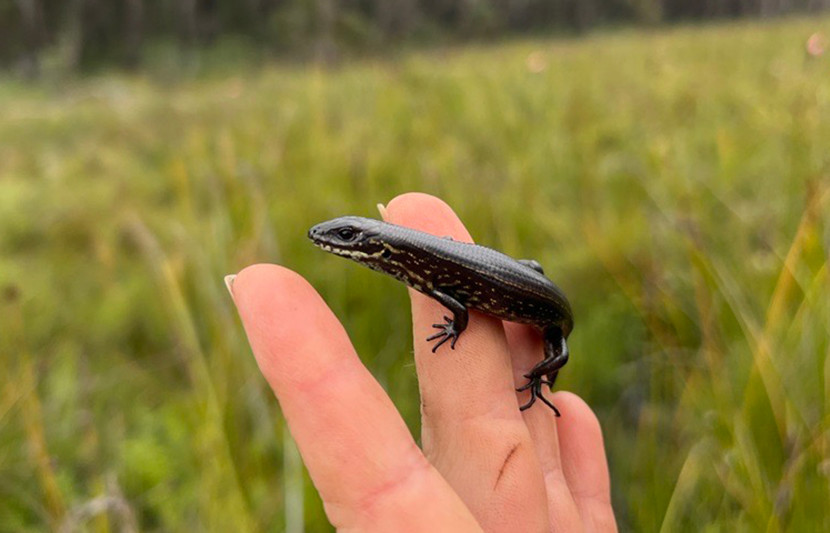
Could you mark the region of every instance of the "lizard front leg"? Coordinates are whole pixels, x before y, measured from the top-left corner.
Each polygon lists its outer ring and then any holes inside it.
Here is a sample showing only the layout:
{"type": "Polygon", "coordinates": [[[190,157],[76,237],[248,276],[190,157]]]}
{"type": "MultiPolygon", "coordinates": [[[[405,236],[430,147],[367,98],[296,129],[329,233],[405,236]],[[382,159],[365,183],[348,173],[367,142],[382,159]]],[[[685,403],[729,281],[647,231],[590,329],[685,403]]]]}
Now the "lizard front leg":
{"type": "Polygon", "coordinates": [[[468,312],[466,307],[460,302],[451,296],[437,290],[434,290],[426,294],[439,302],[452,312],[454,318],[444,317],[445,323],[441,324],[433,324],[433,327],[441,331],[425,339],[429,341],[440,339],[432,348],[433,354],[444,343],[451,340],[450,346],[453,350],[460,334],[466,329],[468,322],[468,312]]]}

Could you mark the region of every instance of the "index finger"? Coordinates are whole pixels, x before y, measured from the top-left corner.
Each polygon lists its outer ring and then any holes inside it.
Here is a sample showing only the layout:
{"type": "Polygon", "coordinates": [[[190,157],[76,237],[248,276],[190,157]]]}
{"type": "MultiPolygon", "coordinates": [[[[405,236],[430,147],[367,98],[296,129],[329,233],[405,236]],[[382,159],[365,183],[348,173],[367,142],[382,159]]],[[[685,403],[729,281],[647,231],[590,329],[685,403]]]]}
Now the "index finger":
{"type": "Polygon", "coordinates": [[[303,278],[289,270],[273,265],[255,265],[240,272],[233,282],[232,293],[260,369],[279,400],[283,412],[310,474],[325,503],[330,520],[338,527],[365,527],[367,523],[395,522],[407,519],[400,514],[413,513],[458,525],[461,531],[477,529],[475,523],[459,499],[421,453],[388,396],[359,360],[342,326],[317,293],[303,278]]]}

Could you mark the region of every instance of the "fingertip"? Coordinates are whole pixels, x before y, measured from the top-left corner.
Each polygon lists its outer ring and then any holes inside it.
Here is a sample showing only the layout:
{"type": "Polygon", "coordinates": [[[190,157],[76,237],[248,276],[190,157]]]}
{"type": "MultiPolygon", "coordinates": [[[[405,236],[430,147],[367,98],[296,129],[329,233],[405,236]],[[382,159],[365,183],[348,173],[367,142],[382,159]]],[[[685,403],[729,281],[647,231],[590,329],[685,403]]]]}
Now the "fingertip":
{"type": "Polygon", "coordinates": [[[254,315],[259,316],[267,315],[276,306],[288,304],[292,302],[305,301],[310,297],[314,300],[320,298],[316,291],[303,277],[289,269],[278,265],[270,264],[255,264],[245,268],[236,275],[232,285],[232,294],[243,320],[248,316],[254,315]]]}
{"type": "Polygon", "coordinates": [[[233,283],[233,291],[235,295],[248,294],[255,294],[261,289],[286,281],[290,283],[305,282],[302,276],[282,266],[273,264],[262,263],[251,265],[246,267],[237,274],[233,283]]]}
{"type": "Polygon", "coordinates": [[[440,205],[447,209],[451,209],[448,204],[438,197],[426,193],[418,192],[406,192],[395,197],[386,204],[386,209],[388,210],[407,209],[408,207],[427,204],[436,205],[440,205]]]}
{"type": "Polygon", "coordinates": [[[314,364],[309,368],[308,361],[315,360],[318,367],[331,363],[335,354],[353,353],[350,342],[342,326],[317,292],[302,276],[282,266],[270,264],[258,264],[247,267],[238,273],[233,285],[234,300],[256,359],[261,371],[272,386],[280,382],[302,380],[316,372],[314,364]],[[320,337],[319,332],[327,332],[325,337],[320,337]]]}
{"type": "Polygon", "coordinates": [[[602,441],[602,432],[599,420],[589,405],[579,396],[569,391],[557,391],[551,395],[551,399],[559,408],[562,414],[558,422],[559,432],[568,431],[569,427],[576,425],[579,432],[584,435],[602,441]]]}
{"type": "Polygon", "coordinates": [[[558,391],[552,395],[552,400],[562,412],[561,418],[557,419],[557,430],[563,469],[565,477],[578,506],[591,505],[595,502],[603,502],[610,505],[610,479],[601,426],[597,416],[586,402],[575,394],[565,391],[558,391]]]}
{"type": "Polygon", "coordinates": [[[450,236],[459,241],[472,242],[470,235],[459,218],[448,204],[439,198],[425,193],[412,192],[402,194],[392,199],[387,205],[385,211],[385,220],[391,223],[405,226],[439,236],[450,236]]]}

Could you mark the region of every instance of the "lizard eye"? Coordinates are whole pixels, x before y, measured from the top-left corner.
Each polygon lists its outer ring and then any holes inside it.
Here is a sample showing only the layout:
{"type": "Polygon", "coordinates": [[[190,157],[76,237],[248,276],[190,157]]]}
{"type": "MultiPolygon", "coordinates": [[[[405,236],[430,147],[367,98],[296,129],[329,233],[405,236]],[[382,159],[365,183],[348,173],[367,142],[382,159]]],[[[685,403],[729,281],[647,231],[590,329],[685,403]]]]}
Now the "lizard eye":
{"type": "Polygon", "coordinates": [[[337,234],[339,238],[345,241],[349,241],[353,239],[356,235],[355,231],[351,228],[343,228],[339,230],[338,229],[337,234]]]}

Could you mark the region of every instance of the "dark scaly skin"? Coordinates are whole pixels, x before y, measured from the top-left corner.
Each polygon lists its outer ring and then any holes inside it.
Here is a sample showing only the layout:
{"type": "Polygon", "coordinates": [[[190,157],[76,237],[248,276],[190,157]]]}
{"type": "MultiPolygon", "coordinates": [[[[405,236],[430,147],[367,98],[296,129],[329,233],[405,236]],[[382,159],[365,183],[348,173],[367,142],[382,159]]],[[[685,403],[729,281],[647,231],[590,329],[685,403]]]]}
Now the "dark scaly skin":
{"type": "Polygon", "coordinates": [[[368,218],[346,216],[318,224],[309,230],[309,238],[318,246],[329,252],[346,257],[375,270],[391,276],[438,301],[452,312],[453,318],[444,317],[445,323],[432,325],[440,331],[426,339],[437,340],[432,351],[449,341],[452,350],[468,323],[468,307],[501,319],[535,326],[543,332],[545,358],[527,373],[528,382],[517,391],[530,390],[532,398],[519,409],[528,409],[538,398],[560,415],[555,406],[541,395],[541,386],[552,387],[560,369],[568,362],[569,353],[566,340],[573,328],[572,308],[562,290],[545,276],[540,265],[534,260],[517,260],[484,246],[460,242],[368,218]]]}

